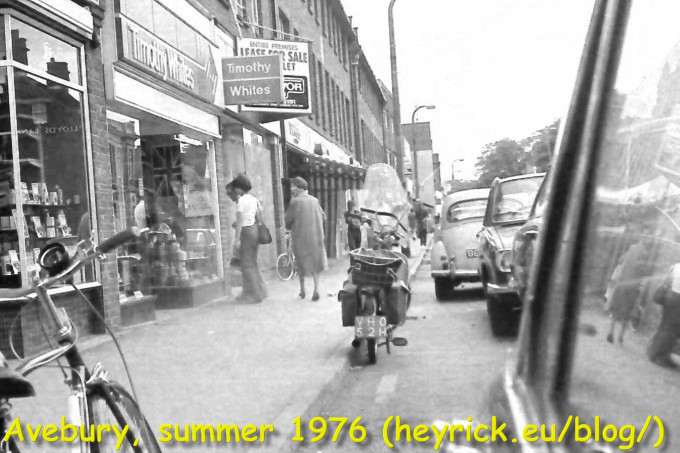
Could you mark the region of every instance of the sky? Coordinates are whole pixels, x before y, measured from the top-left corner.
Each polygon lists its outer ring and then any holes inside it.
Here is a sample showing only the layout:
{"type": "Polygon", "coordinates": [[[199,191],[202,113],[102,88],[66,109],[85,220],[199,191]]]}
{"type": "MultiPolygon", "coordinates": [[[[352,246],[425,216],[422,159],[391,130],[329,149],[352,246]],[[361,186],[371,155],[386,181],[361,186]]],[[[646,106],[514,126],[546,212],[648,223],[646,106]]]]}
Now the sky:
{"type": "MultiPolygon", "coordinates": [[[[521,140],[566,114],[594,2],[588,0],[396,0],[393,11],[402,124],[411,122],[412,113],[417,106],[433,104],[437,109],[417,111],[416,122],[431,122],[433,151],[440,154],[443,181],[451,177],[451,163],[456,159],[465,159],[455,163],[456,179],[471,179],[475,177],[475,163],[485,144],[506,138],[521,140]]],[[[358,39],[376,77],[391,87],[391,75],[388,18],[389,0],[341,0],[346,12],[358,29],[358,39]]]]}

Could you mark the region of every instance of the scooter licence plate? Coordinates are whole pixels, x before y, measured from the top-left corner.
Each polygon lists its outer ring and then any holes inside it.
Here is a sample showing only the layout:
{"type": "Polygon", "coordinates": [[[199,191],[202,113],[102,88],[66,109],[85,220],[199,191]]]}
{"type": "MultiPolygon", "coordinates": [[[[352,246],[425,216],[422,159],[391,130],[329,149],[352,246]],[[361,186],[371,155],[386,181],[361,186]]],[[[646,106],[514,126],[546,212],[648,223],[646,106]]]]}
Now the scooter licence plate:
{"type": "Polygon", "coordinates": [[[386,316],[355,316],[355,338],[387,338],[388,325],[386,316]]]}

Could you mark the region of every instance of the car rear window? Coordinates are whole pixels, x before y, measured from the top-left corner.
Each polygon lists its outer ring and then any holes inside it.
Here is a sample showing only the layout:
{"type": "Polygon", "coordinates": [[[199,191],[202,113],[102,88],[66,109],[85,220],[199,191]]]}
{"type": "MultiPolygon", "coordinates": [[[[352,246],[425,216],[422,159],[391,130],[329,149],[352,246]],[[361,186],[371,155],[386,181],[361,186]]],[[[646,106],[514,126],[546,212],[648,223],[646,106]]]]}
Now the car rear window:
{"type": "Polygon", "coordinates": [[[539,188],[543,179],[543,175],[536,177],[506,181],[502,183],[496,193],[493,216],[493,221],[497,222],[518,221],[527,220],[533,203],[539,188]]]}
{"type": "Polygon", "coordinates": [[[467,200],[455,203],[450,206],[447,211],[447,222],[455,222],[468,219],[484,217],[487,201],[486,199],[478,199],[474,200],[467,200]]]}

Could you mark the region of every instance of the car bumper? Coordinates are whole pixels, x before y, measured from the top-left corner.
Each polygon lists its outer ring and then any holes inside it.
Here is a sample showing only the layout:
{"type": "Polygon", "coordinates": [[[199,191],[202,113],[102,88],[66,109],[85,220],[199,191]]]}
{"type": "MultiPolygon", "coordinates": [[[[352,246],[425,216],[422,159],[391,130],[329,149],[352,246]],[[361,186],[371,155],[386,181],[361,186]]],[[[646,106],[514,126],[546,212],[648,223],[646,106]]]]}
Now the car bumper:
{"type": "Polygon", "coordinates": [[[500,284],[488,283],[486,291],[488,295],[498,296],[511,295],[518,296],[518,291],[515,282],[514,277],[510,276],[507,283],[500,284]]]}
{"type": "Polygon", "coordinates": [[[479,279],[479,274],[477,270],[455,270],[443,269],[441,270],[432,270],[430,275],[434,278],[442,278],[459,279],[472,280],[479,279]]]}

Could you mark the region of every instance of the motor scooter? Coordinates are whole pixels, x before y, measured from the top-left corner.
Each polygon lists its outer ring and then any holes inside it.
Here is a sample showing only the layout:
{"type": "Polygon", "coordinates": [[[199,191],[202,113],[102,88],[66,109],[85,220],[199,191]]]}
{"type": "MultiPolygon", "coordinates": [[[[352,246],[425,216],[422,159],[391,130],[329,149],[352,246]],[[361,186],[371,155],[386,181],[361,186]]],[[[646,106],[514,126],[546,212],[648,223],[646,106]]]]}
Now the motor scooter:
{"type": "Polygon", "coordinates": [[[350,252],[350,266],[347,279],[338,295],[338,299],[342,304],[342,314],[343,326],[352,326],[354,330],[353,347],[358,348],[365,342],[367,346],[369,363],[373,364],[377,362],[377,347],[384,344],[389,355],[390,345],[404,346],[408,343],[405,338],[393,336],[394,330],[405,322],[406,313],[410,305],[411,293],[409,281],[409,266],[408,259],[403,253],[393,250],[399,247],[399,240],[402,234],[397,231],[400,226],[406,235],[408,231],[395,215],[391,213],[362,208],[361,210],[365,215],[373,218],[372,225],[378,244],[374,249],[360,248],[350,252]]]}

